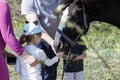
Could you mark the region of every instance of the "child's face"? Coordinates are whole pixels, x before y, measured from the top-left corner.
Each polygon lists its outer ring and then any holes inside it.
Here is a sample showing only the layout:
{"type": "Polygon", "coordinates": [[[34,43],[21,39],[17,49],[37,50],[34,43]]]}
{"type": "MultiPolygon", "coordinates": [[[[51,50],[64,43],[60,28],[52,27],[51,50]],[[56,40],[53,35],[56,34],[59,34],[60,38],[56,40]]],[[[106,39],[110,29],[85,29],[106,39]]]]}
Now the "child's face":
{"type": "Polygon", "coordinates": [[[35,40],[34,40],[36,45],[39,44],[39,43],[41,39],[42,34],[41,33],[36,35],[35,36],[35,40]]]}

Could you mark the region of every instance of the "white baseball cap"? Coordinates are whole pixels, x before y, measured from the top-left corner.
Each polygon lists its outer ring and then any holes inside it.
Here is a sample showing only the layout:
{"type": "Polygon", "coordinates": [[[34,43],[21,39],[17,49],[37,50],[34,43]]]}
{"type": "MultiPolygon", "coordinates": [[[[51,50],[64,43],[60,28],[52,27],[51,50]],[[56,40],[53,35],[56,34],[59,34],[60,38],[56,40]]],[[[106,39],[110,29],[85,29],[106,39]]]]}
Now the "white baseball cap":
{"type": "Polygon", "coordinates": [[[24,32],[22,33],[25,34],[27,37],[27,35],[31,35],[39,33],[42,33],[44,31],[40,28],[42,27],[38,24],[33,23],[35,22],[28,22],[30,23],[26,23],[23,29],[24,32]]]}

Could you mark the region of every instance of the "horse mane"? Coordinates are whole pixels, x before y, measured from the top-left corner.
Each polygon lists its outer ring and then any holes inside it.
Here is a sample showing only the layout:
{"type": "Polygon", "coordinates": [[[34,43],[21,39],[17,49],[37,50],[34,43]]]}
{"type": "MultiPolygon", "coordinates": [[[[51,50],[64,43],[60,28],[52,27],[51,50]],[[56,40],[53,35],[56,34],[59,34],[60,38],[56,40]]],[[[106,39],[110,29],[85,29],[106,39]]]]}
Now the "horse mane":
{"type": "MultiPolygon", "coordinates": [[[[85,13],[84,13],[83,8],[83,3],[81,2],[82,0],[63,0],[63,4],[64,4],[66,8],[67,6],[68,11],[68,15],[69,17],[67,21],[74,22],[72,23],[77,25],[71,25],[73,26],[71,27],[76,27],[76,26],[81,28],[83,32],[82,34],[86,34],[88,32],[90,24],[91,22],[96,21],[105,22],[113,25],[119,28],[120,30],[120,0],[84,0],[85,12],[85,13]],[[84,15],[82,14],[87,14],[85,15],[87,16],[86,20],[88,27],[87,29],[85,29],[84,20],[84,15]],[[65,1],[65,4],[64,2],[65,1]]],[[[70,38],[74,41],[75,37],[79,34],[75,29],[72,28],[71,30],[68,26],[67,28],[68,25],[67,24],[65,28],[63,28],[63,32],[70,38]]],[[[61,39],[61,42],[63,42],[63,50],[67,50],[70,48],[68,42],[66,41],[65,40],[62,36],[60,39],[61,39]],[[68,49],[66,49],[67,47],[68,49]]],[[[76,29],[78,29],[77,27],[76,29]]],[[[82,36],[81,34],[80,36],[82,36]]]]}

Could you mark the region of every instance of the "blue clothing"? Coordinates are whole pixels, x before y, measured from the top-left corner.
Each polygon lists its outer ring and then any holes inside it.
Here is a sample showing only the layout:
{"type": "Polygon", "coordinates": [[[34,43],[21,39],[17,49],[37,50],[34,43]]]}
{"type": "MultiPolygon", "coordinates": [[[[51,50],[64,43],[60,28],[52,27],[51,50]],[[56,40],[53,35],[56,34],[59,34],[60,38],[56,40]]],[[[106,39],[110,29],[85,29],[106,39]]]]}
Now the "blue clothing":
{"type": "MultiPolygon", "coordinates": [[[[58,64],[60,62],[58,62],[54,64],[53,65],[48,67],[48,66],[44,65],[43,64],[42,71],[43,80],[56,80],[57,76],[56,78],[57,74],[57,70],[58,64]]],[[[54,57],[55,56],[56,56],[54,52],[49,44],[43,40],[41,40],[41,41],[38,45],[38,47],[42,49],[43,51],[44,49],[44,53],[45,52],[47,57],[50,59],[54,57]]]]}
{"type": "Polygon", "coordinates": [[[38,15],[41,25],[52,38],[54,37],[55,33],[59,23],[59,18],[58,14],[55,13],[55,10],[58,5],[61,1],[62,0],[22,0],[21,8],[21,12],[23,16],[24,15],[35,13],[38,15]]]}

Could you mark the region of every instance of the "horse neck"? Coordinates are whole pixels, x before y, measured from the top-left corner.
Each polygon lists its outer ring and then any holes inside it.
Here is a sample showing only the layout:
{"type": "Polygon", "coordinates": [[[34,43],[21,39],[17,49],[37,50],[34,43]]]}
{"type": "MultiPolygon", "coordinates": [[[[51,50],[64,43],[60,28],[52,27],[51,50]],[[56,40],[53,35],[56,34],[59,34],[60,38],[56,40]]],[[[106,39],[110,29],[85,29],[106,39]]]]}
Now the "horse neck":
{"type": "Polygon", "coordinates": [[[88,19],[89,22],[96,21],[100,21],[109,23],[114,25],[118,27],[119,29],[120,27],[120,15],[119,17],[120,11],[120,7],[119,3],[120,5],[120,0],[97,0],[92,3],[86,4],[86,11],[89,21],[88,19]]]}

